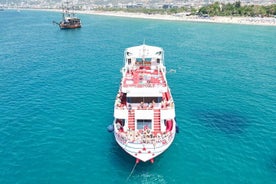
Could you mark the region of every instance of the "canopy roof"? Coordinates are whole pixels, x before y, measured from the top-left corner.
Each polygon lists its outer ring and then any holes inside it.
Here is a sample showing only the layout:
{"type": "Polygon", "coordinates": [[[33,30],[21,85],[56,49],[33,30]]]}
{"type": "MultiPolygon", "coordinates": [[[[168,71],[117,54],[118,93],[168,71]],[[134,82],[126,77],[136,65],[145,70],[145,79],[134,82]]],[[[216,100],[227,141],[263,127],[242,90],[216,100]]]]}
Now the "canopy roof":
{"type": "Polygon", "coordinates": [[[131,47],[126,49],[125,51],[126,55],[130,57],[141,58],[150,58],[154,57],[156,58],[161,57],[164,51],[163,50],[161,47],[151,46],[143,44],[143,45],[131,47]]]}

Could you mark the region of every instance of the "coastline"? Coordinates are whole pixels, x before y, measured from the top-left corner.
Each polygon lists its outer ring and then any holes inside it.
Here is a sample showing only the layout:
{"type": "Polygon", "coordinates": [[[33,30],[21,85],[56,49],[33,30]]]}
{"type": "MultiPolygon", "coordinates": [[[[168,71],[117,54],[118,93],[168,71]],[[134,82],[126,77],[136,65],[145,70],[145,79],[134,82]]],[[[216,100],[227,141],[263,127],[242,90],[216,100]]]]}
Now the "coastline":
{"type": "Polygon", "coordinates": [[[270,17],[261,18],[259,17],[220,17],[220,16],[204,18],[202,17],[195,16],[175,15],[171,15],[151,14],[138,13],[118,12],[117,12],[95,11],[90,10],[92,11],[79,11],[75,13],[84,14],[100,15],[107,16],[114,16],[132,18],[150,19],[161,20],[183,21],[190,22],[201,22],[212,23],[233,24],[256,25],[269,26],[276,26],[276,18],[270,17]]]}
{"type": "MultiPolygon", "coordinates": [[[[98,15],[103,16],[114,16],[118,17],[135,18],[143,19],[164,20],[178,21],[193,22],[198,22],[228,24],[238,24],[247,25],[268,26],[276,26],[276,18],[272,17],[263,17],[265,18],[257,17],[226,17],[222,16],[208,17],[207,18],[195,16],[177,15],[171,15],[151,14],[137,13],[133,13],[118,11],[102,11],[88,10],[84,10],[82,11],[75,11],[75,13],[80,14],[98,15]]],[[[59,12],[62,10],[54,9],[30,9],[32,10],[51,11],[59,12]]]]}

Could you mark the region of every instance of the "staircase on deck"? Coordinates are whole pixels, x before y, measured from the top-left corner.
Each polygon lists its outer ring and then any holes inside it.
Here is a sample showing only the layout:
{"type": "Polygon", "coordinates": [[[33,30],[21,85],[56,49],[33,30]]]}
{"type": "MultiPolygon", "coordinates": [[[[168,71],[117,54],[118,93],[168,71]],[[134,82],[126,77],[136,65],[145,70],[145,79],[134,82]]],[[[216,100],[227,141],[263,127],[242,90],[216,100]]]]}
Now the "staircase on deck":
{"type": "Polygon", "coordinates": [[[157,133],[161,132],[160,116],[160,109],[154,109],[154,132],[157,133]]]}
{"type": "Polygon", "coordinates": [[[135,112],[136,111],[132,110],[128,113],[128,128],[132,130],[135,130],[135,112]]]}

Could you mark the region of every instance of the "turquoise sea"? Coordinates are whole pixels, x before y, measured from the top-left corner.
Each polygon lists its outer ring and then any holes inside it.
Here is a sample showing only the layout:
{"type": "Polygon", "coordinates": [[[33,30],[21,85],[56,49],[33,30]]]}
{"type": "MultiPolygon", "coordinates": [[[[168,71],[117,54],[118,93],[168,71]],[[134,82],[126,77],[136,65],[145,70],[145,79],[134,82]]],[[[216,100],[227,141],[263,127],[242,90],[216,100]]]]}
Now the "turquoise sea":
{"type": "Polygon", "coordinates": [[[79,15],[83,23],[83,28],[75,30],[60,30],[52,21],[60,21],[61,15],[57,12],[6,10],[0,13],[0,164],[0,184],[71,184],[140,183],[169,184],[173,183],[216,184],[231,184],[235,183],[250,184],[276,184],[276,27],[240,25],[199,23],[136,19],[89,15],[79,15]],[[112,133],[107,132],[107,126],[113,122],[113,104],[120,82],[121,75],[120,70],[123,64],[124,48],[142,44],[145,39],[146,44],[163,47],[165,51],[165,60],[168,72],[167,77],[176,105],[177,120],[180,131],[170,148],[163,154],[155,159],[155,163],[139,163],[130,177],[129,176],[136,160],[127,154],[116,144],[112,133]]]}

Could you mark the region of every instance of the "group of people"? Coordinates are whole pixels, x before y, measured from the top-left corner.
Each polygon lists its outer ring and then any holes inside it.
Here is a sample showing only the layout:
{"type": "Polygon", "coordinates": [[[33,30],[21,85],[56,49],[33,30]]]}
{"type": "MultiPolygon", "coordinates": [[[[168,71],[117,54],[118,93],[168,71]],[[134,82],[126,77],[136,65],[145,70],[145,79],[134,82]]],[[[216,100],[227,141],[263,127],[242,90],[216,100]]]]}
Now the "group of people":
{"type": "MultiPolygon", "coordinates": [[[[150,103],[140,102],[140,103],[137,107],[138,110],[146,110],[153,109],[155,107],[155,103],[154,100],[150,103]]],[[[174,106],[174,102],[171,100],[165,101],[167,100],[163,100],[162,102],[161,100],[161,108],[169,108],[169,107],[173,108],[174,106]]],[[[130,113],[132,109],[132,105],[129,103],[127,107],[127,108],[130,113]]]]}
{"type": "Polygon", "coordinates": [[[138,105],[138,109],[146,110],[147,109],[152,109],[156,106],[155,105],[154,99],[151,103],[147,103],[141,102],[139,106],[138,105]]]}
{"type": "Polygon", "coordinates": [[[161,100],[161,108],[166,108],[170,107],[173,108],[174,106],[174,102],[171,100],[165,101],[167,100],[163,100],[162,102],[161,100]]]}
{"type": "Polygon", "coordinates": [[[125,101],[125,97],[123,93],[119,92],[116,97],[115,103],[116,105],[116,107],[120,108],[124,108],[126,102],[125,101]]]}
{"type": "Polygon", "coordinates": [[[164,144],[168,143],[171,133],[169,132],[160,133],[154,134],[151,130],[150,128],[144,128],[143,130],[139,130],[137,131],[128,129],[126,132],[121,132],[117,135],[119,135],[121,140],[124,144],[131,143],[138,143],[151,144],[155,147],[157,143],[161,143],[164,144]]]}

